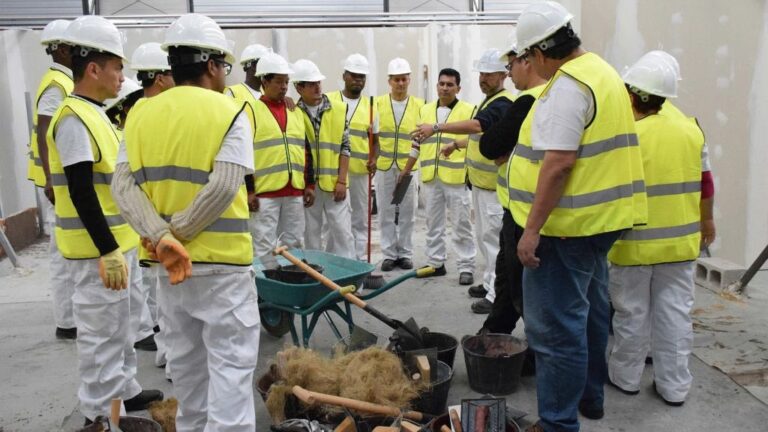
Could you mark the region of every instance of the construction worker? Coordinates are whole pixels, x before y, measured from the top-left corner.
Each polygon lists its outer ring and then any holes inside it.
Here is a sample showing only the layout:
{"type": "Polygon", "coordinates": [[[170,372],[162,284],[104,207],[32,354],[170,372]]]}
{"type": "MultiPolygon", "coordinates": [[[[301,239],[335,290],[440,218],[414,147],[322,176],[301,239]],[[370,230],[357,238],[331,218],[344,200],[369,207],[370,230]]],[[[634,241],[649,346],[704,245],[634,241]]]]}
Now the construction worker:
{"type": "Polygon", "coordinates": [[[523,294],[526,334],[530,348],[535,352],[539,420],[529,431],[579,431],[577,411],[589,419],[603,418],[604,384],[607,378],[606,350],[609,314],[607,287],[608,277],[607,253],[621,232],[647,220],[641,158],[636,138],[630,101],[621,78],[611,66],[595,54],[585,51],[570,24],[573,15],[558,3],[547,1],[529,6],[521,13],[517,28],[519,54],[529,61],[540,77],[550,80],[524,121],[509,167],[509,206],[516,223],[525,229],[517,245],[518,256],[523,266],[523,294]]]}
{"type": "Polygon", "coordinates": [[[245,82],[225,88],[225,94],[239,100],[247,101],[253,106],[257,100],[261,97],[261,84],[260,80],[256,75],[256,70],[259,59],[264,55],[268,53],[272,53],[272,49],[259,44],[254,44],[246,46],[241,55],[240,63],[246,75],[245,82]]]}
{"type": "Polygon", "coordinates": [[[46,135],[52,117],[63,100],[71,93],[73,86],[71,67],[71,46],[61,40],[70,22],[66,20],[54,20],[47,24],[42,32],[41,43],[45,48],[46,53],[52,57],[53,63],[43,76],[37,90],[33,110],[33,127],[31,132],[28,168],[28,177],[35,185],[44,218],[45,230],[50,236],[49,250],[50,254],[50,280],[55,323],[56,325],[55,336],[60,339],[74,339],[78,336],[73,314],[72,297],[74,290],[74,283],[67,273],[64,259],[58,249],[56,243],[54,225],[55,217],[53,205],[54,201],[53,186],[51,182],[46,135]]]}
{"type": "Polygon", "coordinates": [[[267,53],[259,59],[256,74],[261,80],[263,95],[253,105],[255,130],[253,141],[255,171],[253,175],[253,191],[249,191],[249,205],[252,212],[251,223],[255,256],[260,259],[267,269],[277,267],[277,262],[272,253],[278,243],[289,247],[300,248],[304,245],[305,222],[303,209],[312,206],[314,199],[315,178],[311,148],[306,136],[304,118],[301,112],[287,109],[285,99],[290,75],[293,71],[287,61],[277,53],[267,53]]]}
{"type": "Polygon", "coordinates": [[[651,52],[643,56],[622,75],[631,98],[639,142],[642,152],[648,200],[648,222],[622,234],[609,253],[610,268],[610,295],[616,312],[613,318],[614,344],[609,358],[608,369],[610,383],[628,396],[638,394],[649,346],[653,360],[654,389],[665,403],[672,406],[682,406],[693,381],[687,364],[694,338],[690,313],[694,300],[694,261],[699,255],[700,247],[707,247],[715,239],[715,228],[712,215],[714,189],[703,134],[695,121],[671,112],[661,113],[666,99],[677,97],[678,75],[674,67],[663,57],[651,52]]]}
{"type": "MultiPolygon", "coordinates": [[[[413,133],[416,139],[425,139],[437,132],[460,134],[470,134],[468,140],[459,140],[445,155],[451,155],[454,150],[466,148],[466,164],[469,182],[472,189],[472,198],[475,215],[475,233],[480,251],[485,263],[482,283],[468,289],[469,296],[482,299],[472,304],[471,308],[474,313],[489,314],[495,296],[494,283],[495,275],[494,268],[499,248],[498,240],[503,218],[503,209],[499,203],[496,194],[496,184],[498,168],[494,161],[483,157],[479,149],[479,141],[482,133],[500,120],[506,111],[511,107],[514,96],[503,87],[507,75],[506,62],[500,60],[501,50],[488,48],[474,64],[474,71],[479,72],[479,85],[486,97],[478,107],[473,119],[446,123],[422,124],[413,133]]],[[[466,272],[460,275],[460,285],[468,285],[474,283],[473,274],[466,272]]]]}
{"type": "Polygon", "coordinates": [[[137,72],[137,77],[144,91],[144,97],[152,97],[157,95],[168,89],[172,88],[175,84],[167,58],[167,53],[162,50],[160,43],[154,42],[149,42],[141,45],[135,50],[131,58],[131,68],[137,72]]]}
{"type": "Polygon", "coordinates": [[[168,362],[179,406],[175,422],[177,431],[255,431],[255,414],[252,382],[258,355],[260,325],[257,297],[252,270],[252,249],[248,225],[247,193],[243,178],[253,170],[252,133],[246,105],[223,95],[226,77],[234,60],[230,45],[220,27],[211,18],[198,14],[184,14],[167,28],[163,48],[167,51],[176,87],[151,98],[141,100],[132,110],[125,129],[125,141],[115,173],[113,190],[124,216],[146,240],[143,256],[161,262],[159,297],[168,343],[168,362]]]}
{"type": "Polygon", "coordinates": [[[404,58],[395,58],[388,63],[388,82],[390,86],[390,93],[376,97],[377,109],[380,115],[379,149],[375,179],[378,214],[380,218],[381,248],[384,258],[381,267],[381,271],[390,271],[397,267],[404,269],[412,269],[413,246],[412,237],[415,216],[416,182],[410,182],[401,204],[397,207],[391,204],[398,181],[402,178],[400,174],[408,160],[411,147],[411,139],[408,132],[416,127],[420,111],[424,104],[424,100],[408,94],[411,70],[409,63],[404,58]]]}
{"type": "Polygon", "coordinates": [[[293,66],[294,74],[292,78],[300,99],[297,104],[303,112],[306,133],[312,149],[312,157],[317,188],[314,205],[305,209],[305,245],[306,249],[323,250],[321,234],[325,224],[328,228],[326,251],[345,258],[355,259],[354,240],[351,227],[351,211],[347,189],[347,176],[350,158],[349,131],[346,118],[347,105],[340,101],[332,101],[322,93],[321,83],[325,78],[314,63],[304,58],[295,62],[293,66]]]}
{"type": "MultiPolygon", "coordinates": [[[[408,161],[400,175],[409,175],[417,160],[420,164],[425,202],[427,233],[426,244],[427,266],[435,269],[431,276],[445,276],[446,247],[444,238],[446,233],[446,212],[448,212],[453,226],[453,250],[456,254],[457,269],[460,274],[474,274],[476,252],[470,219],[470,193],[466,186],[465,151],[454,152],[448,157],[441,157],[442,146],[454,146],[458,136],[450,133],[439,132],[434,136],[420,142],[414,140],[408,161]]],[[[460,100],[457,96],[460,91],[461,78],[459,72],[449,67],[439,71],[437,85],[438,100],[423,106],[418,120],[418,124],[444,124],[450,122],[471,120],[476,106],[460,100]]]]}
{"type": "Polygon", "coordinates": [[[72,47],[72,67],[75,86],[71,95],[64,100],[54,115],[47,136],[51,177],[55,196],[57,246],[66,260],[66,269],[75,284],[74,315],[79,332],[77,342],[80,379],[79,397],[81,411],[89,424],[96,416],[109,413],[112,398],[122,398],[127,411],[145,409],[151,401],[162,400],[163,394],[156,390],[142,390],[136,379],[136,354],[133,346],[135,334],[129,318],[131,293],[141,282],[136,250],[140,239],[121,216],[109,188],[118,152],[118,138],[102,107],[105,99],[116,97],[123,81],[123,51],[121,35],[115,26],[104,18],[96,16],[83,16],[72,22],[63,37],[72,47]]]}
{"type": "Polygon", "coordinates": [[[350,152],[348,183],[348,191],[351,210],[351,224],[354,241],[355,256],[359,260],[365,260],[367,256],[368,229],[368,203],[370,191],[369,177],[376,173],[376,162],[375,157],[378,152],[379,138],[379,116],[369,98],[362,96],[362,92],[365,87],[367,75],[370,73],[369,62],[363,55],[355,53],[347,57],[344,64],[344,70],[342,77],[344,84],[344,89],[340,91],[327,93],[328,98],[332,101],[341,101],[347,104],[347,118],[349,130],[350,152]],[[369,147],[369,129],[373,135],[373,151],[369,147]],[[375,110],[371,114],[372,104],[375,110]]]}

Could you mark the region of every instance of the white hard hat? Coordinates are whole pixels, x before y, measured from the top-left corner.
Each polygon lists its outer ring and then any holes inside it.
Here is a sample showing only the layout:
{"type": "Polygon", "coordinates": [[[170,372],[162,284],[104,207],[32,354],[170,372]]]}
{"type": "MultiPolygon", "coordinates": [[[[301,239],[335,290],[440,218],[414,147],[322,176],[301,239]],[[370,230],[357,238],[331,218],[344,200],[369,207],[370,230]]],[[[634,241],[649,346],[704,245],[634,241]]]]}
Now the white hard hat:
{"type": "Polygon", "coordinates": [[[295,62],[292,68],[294,72],[290,79],[294,82],[316,82],[324,80],[326,78],[320,71],[316,64],[309,60],[305,59],[300,59],[295,62]]]}
{"type": "Polygon", "coordinates": [[[61,41],[80,48],[74,52],[84,57],[92,50],[109,53],[125,59],[123,48],[123,37],[117,28],[109,21],[101,16],[87,15],[75,19],[67,28],[61,41]]]}
{"type": "Polygon", "coordinates": [[[108,99],[104,101],[105,110],[109,110],[121,103],[129,96],[133,93],[137,91],[143,90],[141,86],[137,82],[130,78],[125,77],[120,90],[116,98],[108,99]]]}
{"type": "Polygon", "coordinates": [[[272,48],[266,47],[260,44],[253,44],[247,46],[242,52],[240,60],[240,64],[243,65],[254,60],[258,60],[259,59],[266,54],[273,52],[272,48]]]}
{"type": "Polygon", "coordinates": [[[478,61],[477,59],[473,65],[473,71],[483,73],[506,72],[506,63],[501,60],[501,51],[494,48],[485,50],[478,61]]]}
{"type": "Polygon", "coordinates": [[[535,3],[525,8],[519,17],[516,30],[518,45],[518,49],[522,52],[526,51],[534,45],[538,44],[541,49],[545,50],[551,46],[551,41],[545,40],[550,36],[570,22],[574,15],[569,12],[560,4],[552,1],[546,1],[539,3],[535,3]]]}
{"type": "Polygon", "coordinates": [[[285,58],[276,53],[267,53],[261,57],[257,65],[256,76],[261,76],[269,74],[283,74],[290,75],[295,73],[285,58]]]}
{"type": "Polygon", "coordinates": [[[369,63],[367,59],[362,54],[355,53],[348,56],[344,63],[344,70],[353,73],[366,75],[370,73],[369,63]]]}
{"type": "Polygon", "coordinates": [[[67,29],[71,22],[71,21],[59,19],[50,22],[46,25],[42,31],[41,38],[41,44],[45,45],[52,44],[56,44],[61,42],[67,29]]]}
{"type": "Polygon", "coordinates": [[[680,67],[678,62],[676,58],[670,54],[664,51],[660,50],[655,50],[649,52],[644,55],[644,57],[656,57],[665,61],[674,69],[677,77],[678,82],[683,79],[680,72],[680,67]]]}
{"type": "MultiPolygon", "coordinates": [[[[234,43],[226,38],[224,33],[218,24],[211,18],[201,14],[192,13],[182,15],[177,19],[166,29],[165,40],[161,47],[167,52],[169,47],[178,47],[182,46],[196,48],[206,53],[215,53],[225,55],[225,61],[232,64],[236,61],[233,52],[234,43]]],[[[207,61],[207,56],[203,56],[200,61],[207,61]]]]}
{"type": "Polygon", "coordinates": [[[393,75],[410,74],[411,70],[410,66],[407,60],[398,57],[391,60],[388,65],[388,75],[393,75]]]}
{"type": "Polygon", "coordinates": [[[630,67],[625,70],[622,77],[625,83],[629,85],[631,90],[637,94],[637,90],[649,94],[667,98],[673,98],[677,97],[678,80],[676,71],[667,59],[658,57],[657,55],[650,55],[646,54],[630,67]]]}
{"type": "Polygon", "coordinates": [[[131,58],[131,68],[137,71],[166,71],[171,69],[168,63],[168,56],[166,52],[162,50],[161,45],[156,42],[149,42],[141,45],[135,50],[131,58]]]}

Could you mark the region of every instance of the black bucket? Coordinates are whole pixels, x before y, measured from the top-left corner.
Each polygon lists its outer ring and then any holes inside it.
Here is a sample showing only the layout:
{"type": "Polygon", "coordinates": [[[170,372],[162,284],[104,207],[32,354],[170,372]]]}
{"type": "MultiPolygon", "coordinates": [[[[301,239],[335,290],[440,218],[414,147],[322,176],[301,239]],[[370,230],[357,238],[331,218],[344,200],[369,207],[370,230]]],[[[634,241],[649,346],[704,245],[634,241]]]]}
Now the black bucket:
{"type": "Polygon", "coordinates": [[[437,359],[443,362],[452,368],[453,368],[455,356],[458,345],[458,340],[454,337],[445,333],[433,332],[427,332],[422,335],[425,348],[437,348],[437,359]]]}
{"type": "Polygon", "coordinates": [[[506,395],[514,392],[519,384],[520,375],[527,346],[526,342],[507,334],[497,334],[493,333],[481,336],[465,336],[462,340],[462,345],[470,388],[476,392],[495,395],[506,395]]]}
{"type": "Polygon", "coordinates": [[[453,375],[453,369],[444,362],[438,359],[437,366],[438,364],[436,379],[432,380],[432,384],[430,388],[422,393],[413,403],[414,410],[423,412],[428,414],[437,415],[447,412],[447,400],[453,375]]]}

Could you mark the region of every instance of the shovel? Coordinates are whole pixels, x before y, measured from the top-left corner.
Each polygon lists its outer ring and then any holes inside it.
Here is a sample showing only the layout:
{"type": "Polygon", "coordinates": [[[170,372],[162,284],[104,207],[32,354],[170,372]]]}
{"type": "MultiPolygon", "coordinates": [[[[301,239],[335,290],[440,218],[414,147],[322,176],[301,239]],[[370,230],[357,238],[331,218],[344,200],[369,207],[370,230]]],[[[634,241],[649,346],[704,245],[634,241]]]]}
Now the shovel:
{"type": "Polygon", "coordinates": [[[338,292],[349,302],[367,312],[393,329],[402,336],[400,338],[406,349],[419,349],[424,347],[424,343],[420,331],[412,317],[405,323],[399,321],[388,317],[376,309],[369,305],[362,299],[352,294],[347,292],[337,284],[288,252],[287,247],[282,246],[275,249],[273,253],[276,255],[281,255],[327,287],[338,292]]]}
{"type": "Polygon", "coordinates": [[[292,389],[292,393],[300,400],[309,405],[324,404],[348,408],[352,410],[373,414],[395,417],[401,416],[407,419],[421,422],[430,420],[431,416],[417,411],[402,411],[397,408],[369,402],[311,391],[295,384],[292,389]]]}

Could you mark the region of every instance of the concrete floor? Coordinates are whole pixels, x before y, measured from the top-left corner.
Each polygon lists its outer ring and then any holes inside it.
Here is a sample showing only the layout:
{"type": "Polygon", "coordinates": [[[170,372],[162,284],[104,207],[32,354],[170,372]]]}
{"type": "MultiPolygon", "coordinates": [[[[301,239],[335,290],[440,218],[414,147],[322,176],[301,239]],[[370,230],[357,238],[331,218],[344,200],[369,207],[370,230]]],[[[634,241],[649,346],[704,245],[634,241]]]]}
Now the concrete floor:
{"type": "MultiPolygon", "coordinates": [[[[703,288],[697,288],[696,319],[696,356],[690,358],[694,384],[684,407],[672,408],[665,405],[651,391],[651,370],[646,371],[641,392],[636,396],[626,396],[611,388],[606,388],[606,417],[599,421],[581,420],[584,431],[650,431],[654,430],[705,431],[727,430],[768,431],[768,406],[756,397],[768,396],[765,370],[768,361],[763,341],[768,341],[765,308],[768,304],[768,274],[762,272],[751,286],[752,298],[743,303],[727,302],[703,288]]],[[[0,262],[0,390],[0,432],[23,431],[73,431],[82,425],[83,416],[78,412],[76,350],[75,343],[55,340],[51,311],[45,243],[38,243],[20,253],[25,270],[11,270],[7,261],[0,262]]],[[[470,313],[466,287],[460,287],[453,263],[449,261],[447,277],[408,281],[372,300],[373,306],[397,319],[414,317],[421,326],[460,337],[477,331],[485,317],[470,313]]],[[[165,380],[164,372],[153,365],[154,353],[139,352],[139,379],[144,388],[159,388],[169,396],[173,395],[172,385],[165,380]]],[[[509,405],[529,413],[525,420],[536,421],[536,392],[534,378],[524,378],[517,392],[506,397],[509,405]]],[[[469,389],[463,356],[460,351],[456,358],[455,371],[448,404],[458,404],[462,399],[482,396],[469,389]]],[[[262,332],[257,377],[265,370],[277,351],[290,341],[289,335],[278,340],[262,332]]],[[[378,335],[383,344],[392,330],[366,314],[355,311],[355,320],[362,327],[378,335]]],[[[311,347],[328,353],[335,341],[327,325],[321,321],[311,340],[311,347]]],[[[416,265],[423,263],[424,221],[419,217],[415,241],[416,265]]],[[[269,431],[269,418],[262,402],[256,401],[258,431],[269,431]]],[[[515,334],[522,335],[522,329],[517,329],[515,334]]]]}

